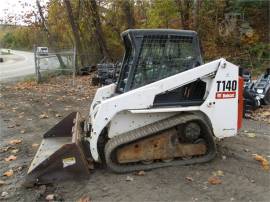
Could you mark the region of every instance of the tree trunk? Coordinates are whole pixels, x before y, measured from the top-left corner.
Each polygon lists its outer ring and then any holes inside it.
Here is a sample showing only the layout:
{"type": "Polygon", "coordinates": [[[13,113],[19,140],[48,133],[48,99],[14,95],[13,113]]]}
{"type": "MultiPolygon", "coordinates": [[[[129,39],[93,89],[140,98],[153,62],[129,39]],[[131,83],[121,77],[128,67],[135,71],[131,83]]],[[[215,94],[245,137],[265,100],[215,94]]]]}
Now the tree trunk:
{"type": "Polygon", "coordinates": [[[181,19],[181,23],[183,27],[183,29],[190,29],[190,10],[192,5],[192,1],[190,0],[176,0],[176,3],[178,7],[178,10],[180,14],[181,19]]]}
{"type": "MultiPolygon", "coordinates": [[[[36,0],[36,4],[38,9],[39,14],[41,18],[42,23],[44,30],[47,34],[48,39],[48,43],[51,49],[52,47],[53,51],[54,49],[53,45],[54,43],[52,39],[52,36],[50,32],[45,19],[43,14],[41,6],[39,0],[36,0]]],[[[59,62],[61,67],[66,67],[66,66],[63,61],[60,54],[56,54],[56,56],[59,62]]]]}
{"type": "Polygon", "coordinates": [[[84,3],[87,7],[91,14],[90,21],[94,32],[94,36],[97,41],[101,55],[106,58],[110,60],[112,60],[111,56],[110,56],[106,42],[104,38],[103,30],[102,30],[99,13],[98,12],[98,8],[95,0],[90,0],[88,1],[84,1],[84,3]]]}
{"type": "Polygon", "coordinates": [[[82,47],[80,39],[79,31],[78,26],[74,18],[72,8],[69,0],[64,0],[65,6],[66,4],[66,9],[68,16],[69,22],[71,26],[74,39],[77,52],[79,53],[80,61],[81,65],[84,66],[85,60],[82,49],[82,47]]]}
{"type": "Polygon", "coordinates": [[[203,1],[201,0],[194,0],[193,4],[194,4],[193,10],[192,14],[193,12],[193,29],[196,31],[198,31],[200,21],[199,23],[199,14],[201,5],[203,1]]]}
{"type": "Polygon", "coordinates": [[[194,5],[192,13],[193,17],[193,29],[197,31],[198,21],[197,23],[198,16],[197,18],[198,14],[198,0],[194,0],[194,5]]]}
{"type": "Polygon", "coordinates": [[[121,7],[122,11],[124,14],[126,19],[127,27],[128,29],[133,28],[134,28],[135,24],[134,14],[133,1],[127,0],[123,0],[121,3],[121,7]]]}

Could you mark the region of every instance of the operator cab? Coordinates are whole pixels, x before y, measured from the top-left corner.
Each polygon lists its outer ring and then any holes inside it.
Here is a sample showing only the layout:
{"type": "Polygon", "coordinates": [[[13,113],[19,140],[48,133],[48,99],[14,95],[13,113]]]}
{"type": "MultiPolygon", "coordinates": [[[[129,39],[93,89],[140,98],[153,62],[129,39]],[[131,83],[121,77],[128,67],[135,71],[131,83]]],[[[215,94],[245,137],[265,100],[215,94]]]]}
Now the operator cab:
{"type": "MultiPolygon", "coordinates": [[[[184,30],[164,29],[131,29],[121,33],[125,48],[125,54],[123,60],[119,78],[117,84],[117,93],[121,94],[126,92],[143,86],[193,68],[202,65],[203,63],[197,32],[184,30]]],[[[181,100],[202,100],[205,92],[205,83],[201,81],[196,81],[183,87],[161,94],[156,97],[154,105],[177,105],[177,102],[181,100]]]]}

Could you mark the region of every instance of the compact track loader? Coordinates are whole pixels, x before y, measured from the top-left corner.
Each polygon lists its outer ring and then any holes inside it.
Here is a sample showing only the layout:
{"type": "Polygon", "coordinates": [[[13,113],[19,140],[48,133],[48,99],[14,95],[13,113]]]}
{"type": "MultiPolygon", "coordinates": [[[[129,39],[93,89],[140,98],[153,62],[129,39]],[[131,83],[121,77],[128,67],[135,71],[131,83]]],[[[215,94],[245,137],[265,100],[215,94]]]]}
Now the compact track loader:
{"type": "Polygon", "coordinates": [[[122,63],[120,74],[117,82],[98,89],[92,102],[88,121],[82,120],[78,112],[74,112],[69,115],[45,134],[41,144],[28,171],[27,182],[32,183],[45,183],[66,178],[86,177],[97,163],[103,163],[114,172],[123,173],[164,167],[208,162],[216,156],[215,138],[222,138],[237,135],[237,130],[241,127],[242,113],[242,96],[243,82],[238,75],[238,67],[222,58],[208,63],[203,64],[197,33],[193,31],[162,29],[145,30],[133,29],[121,33],[125,48],[125,53],[122,63]]]}

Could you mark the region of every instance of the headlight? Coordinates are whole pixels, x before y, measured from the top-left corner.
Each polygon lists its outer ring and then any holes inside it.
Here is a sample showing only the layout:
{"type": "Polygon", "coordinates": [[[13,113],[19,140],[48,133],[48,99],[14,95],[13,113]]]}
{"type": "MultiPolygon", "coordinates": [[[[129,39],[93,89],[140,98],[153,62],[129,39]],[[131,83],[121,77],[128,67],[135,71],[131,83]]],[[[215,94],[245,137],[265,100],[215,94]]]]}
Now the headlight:
{"type": "Polygon", "coordinates": [[[262,94],[263,93],[263,89],[257,89],[257,93],[262,94]]]}

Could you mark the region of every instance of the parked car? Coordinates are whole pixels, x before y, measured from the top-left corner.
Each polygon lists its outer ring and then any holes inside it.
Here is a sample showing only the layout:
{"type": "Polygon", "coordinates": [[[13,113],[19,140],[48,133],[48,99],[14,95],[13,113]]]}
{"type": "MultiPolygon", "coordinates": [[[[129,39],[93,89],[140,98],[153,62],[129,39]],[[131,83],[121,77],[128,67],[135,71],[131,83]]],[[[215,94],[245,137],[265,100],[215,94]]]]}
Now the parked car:
{"type": "Polygon", "coordinates": [[[48,56],[48,51],[49,53],[48,48],[49,47],[37,47],[36,51],[37,55],[42,56],[48,56]]]}

